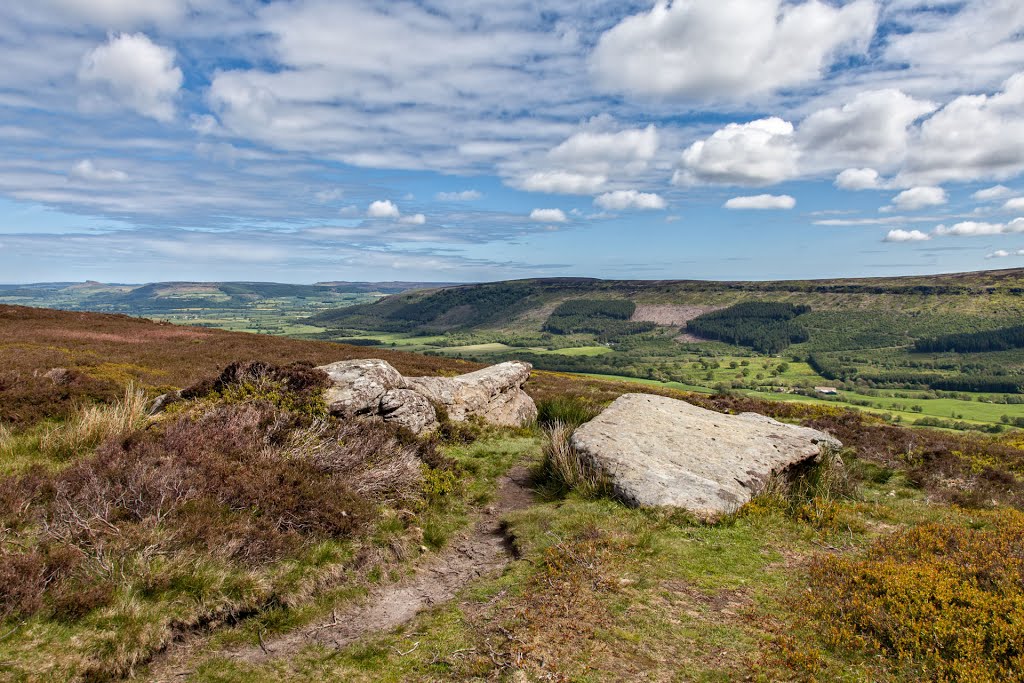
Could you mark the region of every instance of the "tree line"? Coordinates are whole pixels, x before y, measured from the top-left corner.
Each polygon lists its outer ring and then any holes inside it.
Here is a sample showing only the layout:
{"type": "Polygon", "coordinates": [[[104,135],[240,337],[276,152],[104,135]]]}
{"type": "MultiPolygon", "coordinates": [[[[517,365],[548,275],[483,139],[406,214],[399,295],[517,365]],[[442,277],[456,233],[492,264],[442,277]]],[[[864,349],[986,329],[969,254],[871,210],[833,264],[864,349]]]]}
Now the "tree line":
{"type": "Polygon", "coordinates": [[[952,334],[917,340],[914,345],[914,352],[944,352],[973,353],[997,351],[1024,348],[1024,325],[987,331],[952,334]]]}

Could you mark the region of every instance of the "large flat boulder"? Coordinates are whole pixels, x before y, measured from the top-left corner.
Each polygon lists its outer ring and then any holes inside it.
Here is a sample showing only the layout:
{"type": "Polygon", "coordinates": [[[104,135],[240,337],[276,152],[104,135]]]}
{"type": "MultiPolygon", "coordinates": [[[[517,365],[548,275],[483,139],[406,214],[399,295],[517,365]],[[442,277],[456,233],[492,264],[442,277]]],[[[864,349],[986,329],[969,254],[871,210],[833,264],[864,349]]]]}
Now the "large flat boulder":
{"type": "Polygon", "coordinates": [[[707,410],[679,400],[647,394],[626,394],[617,399],[595,419],[577,428],[572,437],[571,444],[580,455],[589,460],[608,476],[616,493],[627,503],[640,506],[670,506],[683,508],[701,516],[713,518],[737,509],[759,492],[770,477],[803,462],[819,457],[824,447],[840,448],[842,444],[824,432],[788,424],[754,413],[729,415],[707,410]]]}
{"type": "Polygon", "coordinates": [[[533,401],[522,388],[530,376],[532,365],[522,361],[511,361],[494,365],[477,371],[454,377],[413,377],[407,378],[409,388],[425,396],[431,401],[444,407],[452,421],[465,421],[474,415],[489,423],[504,426],[520,426],[536,419],[537,409],[533,401]]]}

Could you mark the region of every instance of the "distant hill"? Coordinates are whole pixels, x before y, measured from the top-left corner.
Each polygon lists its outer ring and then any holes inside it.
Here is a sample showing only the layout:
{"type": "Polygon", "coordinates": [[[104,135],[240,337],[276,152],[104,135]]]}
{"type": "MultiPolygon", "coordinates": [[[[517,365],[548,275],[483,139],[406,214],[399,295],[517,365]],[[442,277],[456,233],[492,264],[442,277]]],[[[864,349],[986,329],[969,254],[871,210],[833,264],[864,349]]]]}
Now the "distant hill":
{"type": "Polygon", "coordinates": [[[433,333],[460,330],[514,327],[532,318],[538,330],[544,321],[539,309],[576,298],[625,298],[637,304],[691,305],[721,307],[751,300],[767,300],[809,305],[816,310],[861,310],[957,312],[964,314],[1003,315],[1024,312],[1024,269],[911,277],[781,281],[605,280],[581,278],[530,279],[403,292],[371,303],[320,313],[310,321],[321,326],[398,332],[433,333]]]}

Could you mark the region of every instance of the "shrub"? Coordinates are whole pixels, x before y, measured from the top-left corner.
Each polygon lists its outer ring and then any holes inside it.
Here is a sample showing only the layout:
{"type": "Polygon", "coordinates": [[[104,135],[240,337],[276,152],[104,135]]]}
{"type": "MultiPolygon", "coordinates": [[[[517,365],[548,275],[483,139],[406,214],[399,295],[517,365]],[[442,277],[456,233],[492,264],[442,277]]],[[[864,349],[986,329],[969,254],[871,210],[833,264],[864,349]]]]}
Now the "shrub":
{"type": "Polygon", "coordinates": [[[862,557],[826,556],[815,559],[810,568],[811,592],[798,601],[823,624],[827,640],[833,647],[863,649],[887,659],[897,668],[911,669],[919,680],[974,681],[1024,681],[1024,639],[1020,628],[1024,620],[1024,513],[1008,510],[995,515],[990,529],[972,529],[943,524],[926,524],[879,540],[862,557]]]}

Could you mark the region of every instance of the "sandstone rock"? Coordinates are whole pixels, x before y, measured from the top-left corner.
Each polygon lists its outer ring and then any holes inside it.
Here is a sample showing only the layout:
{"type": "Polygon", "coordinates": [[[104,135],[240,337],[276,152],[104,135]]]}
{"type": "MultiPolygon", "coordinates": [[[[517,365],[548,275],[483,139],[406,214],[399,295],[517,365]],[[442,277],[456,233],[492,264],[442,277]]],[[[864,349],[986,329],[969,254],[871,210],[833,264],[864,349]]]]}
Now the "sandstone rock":
{"type": "Polygon", "coordinates": [[[75,376],[74,372],[66,368],[60,367],[55,367],[46,372],[43,376],[51,381],[56,385],[60,386],[69,384],[73,381],[75,376]]]}
{"type": "Polygon", "coordinates": [[[408,429],[417,435],[434,431],[439,425],[435,410],[428,399],[422,395],[410,389],[391,389],[384,393],[380,400],[379,407],[379,413],[384,421],[408,429]]]}
{"type": "Polygon", "coordinates": [[[147,412],[148,416],[153,416],[162,412],[170,405],[182,399],[181,391],[173,391],[156,397],[150,405],[147,412]]]}
{"type": "Polygon", "coordinates": [[[407,378],[408,387],[444,407],[453,421],[464,421],[475,415],[489,423],[504,426],[520,426],[534,420],[537,415],[537,409],[532,399],[523,391],[523,386],[529,378],[532,367],[528,362],[510,361],[455,377],[417,377],[407,378]]]}
{"type": "Polygon", "coordinates": [[[378,413],[381,397],[390,389],[403,389],[407,387],[406,381],[399,372],[386,361],[375,359],[360,359],[335,362],[318,368],[327,373],[333,385],[325,391],[325,397],[329,410],[335,415],[348,416],[378,413]]]}
{"type": "Polygon", "coordinates": [[[578,453],[595,464],[608,475],[617,494],[628,503],[643,506],[676,506],[706,517],[715,517],[734,510],[750,500],[772,475],[820,455],[822,446],[841,448],[841,443],[823,432],[780,422],[754,413],[728,415],[707,410],[679,400],[646,394],[627,394],[620,397],[596,418],[576,429],[571,442],[578,453]]]}

